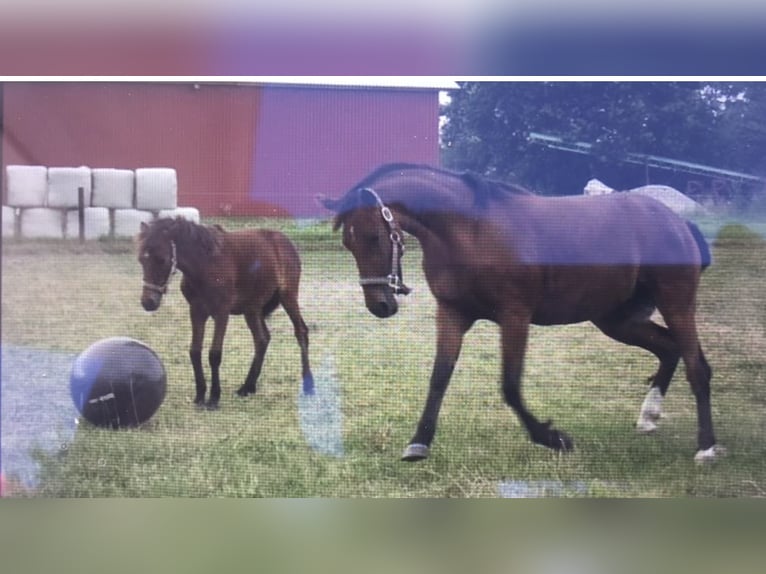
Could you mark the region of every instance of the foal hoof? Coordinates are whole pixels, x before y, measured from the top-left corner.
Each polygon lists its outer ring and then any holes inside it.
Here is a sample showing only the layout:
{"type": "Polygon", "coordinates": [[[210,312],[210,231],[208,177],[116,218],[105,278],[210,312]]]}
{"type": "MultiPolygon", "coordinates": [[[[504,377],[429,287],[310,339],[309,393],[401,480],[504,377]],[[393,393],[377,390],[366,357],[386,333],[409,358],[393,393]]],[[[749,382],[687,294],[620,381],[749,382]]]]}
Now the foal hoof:
{"type": "Polygon", "coordinates": [[[406,447],[401,457],[401,460],[411,462],[417,461],[425,459],[429,456],[429,448],[427,445],[416,443],[412,443],[406,447]]]}
{"type": "Polygon", "coordinates": [[[214,411],[219,409],[219,405],[218,401],[209,400],[205,405],[204,405],[206,409],[210,411],[214,411]]]}
{"type": "Polygon", "coordinates": [[[706,450],[700,450],[694,455],[694,460],[697,465],[705,465],[713,463],[727,454],[726,448],[718,445],[714,445],[706,450]]]}
{"type": "Polygon", "coordinates": [[[255,388],[248,388],[243,386],[239,388],[236,392],[236,394],[240,397],[245,397],[250,395],[255,394],[256,391],[255,388]]]}
{"type": "Polygon", "coordinates": [[[574,442],[568,435],[563,432],[554,429],[550,431],[550,441],[549,446],[554,450],[564,452],[568,452],[574,449],[574,442]]]}

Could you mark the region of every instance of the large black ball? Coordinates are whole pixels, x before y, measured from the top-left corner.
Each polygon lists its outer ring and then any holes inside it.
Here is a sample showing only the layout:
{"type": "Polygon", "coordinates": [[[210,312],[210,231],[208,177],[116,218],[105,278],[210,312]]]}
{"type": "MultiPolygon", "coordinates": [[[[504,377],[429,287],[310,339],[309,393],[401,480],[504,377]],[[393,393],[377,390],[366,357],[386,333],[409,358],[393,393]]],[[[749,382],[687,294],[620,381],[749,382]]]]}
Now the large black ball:
{"type": "Polygon", "coordinates": [[[116,428],[137,426],[147,421],[157,410],[163,402],[166,391],[166,374],[164,366],[157,354],[142,342],[126,337],[112,337],[95,342],[74,360],[70,377],[70,392],[76,407],[85,419],[97,426],[116,428]]]}

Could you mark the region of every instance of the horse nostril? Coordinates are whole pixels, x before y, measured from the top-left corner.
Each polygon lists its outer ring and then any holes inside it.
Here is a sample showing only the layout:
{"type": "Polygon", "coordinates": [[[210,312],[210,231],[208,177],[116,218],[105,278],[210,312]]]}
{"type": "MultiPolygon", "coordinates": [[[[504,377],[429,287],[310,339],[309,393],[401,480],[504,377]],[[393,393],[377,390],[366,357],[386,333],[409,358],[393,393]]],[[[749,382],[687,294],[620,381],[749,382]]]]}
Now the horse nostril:
{"type": "Polygon", "coordinates": [[[387,302],[383,301],[379,301],[374,304],[371,309],[374,315],[380,318],[387,318],[390,314],[390,308],[387,302]]]}
{"type": "Polygon", "coordinates": [[[141,303],[144,310],[149,311],[155,311],[159,306],[158,302],[153,299],[143,299],[142,297],[141,303]]]}

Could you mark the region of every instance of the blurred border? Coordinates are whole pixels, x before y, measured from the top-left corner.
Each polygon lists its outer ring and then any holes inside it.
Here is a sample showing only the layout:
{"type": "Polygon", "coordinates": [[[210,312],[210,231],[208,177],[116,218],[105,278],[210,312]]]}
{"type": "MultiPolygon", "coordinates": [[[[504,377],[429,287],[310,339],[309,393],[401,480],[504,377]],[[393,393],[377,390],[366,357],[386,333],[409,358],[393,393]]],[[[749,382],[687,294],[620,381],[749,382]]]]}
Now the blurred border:
{"type": "Polygon", "coordinates": [[[61,3],[50,0],[5,0],[0,8],[0,76],[139,75],[513,75],[682,75],[755,76],[766,72],[766,7],[756,2],[733,0],[720,5],[701,5],[690,0],[661,2],[649,0],[636,7],[592,0],[584,2],[514,0],[434,1],[416,3],[394,0],[358,4],[336,0],[315,3],[302,0],[279,3],[197,0],[186,2],[171,0],[165,3],[77,0],[61,3]]]}

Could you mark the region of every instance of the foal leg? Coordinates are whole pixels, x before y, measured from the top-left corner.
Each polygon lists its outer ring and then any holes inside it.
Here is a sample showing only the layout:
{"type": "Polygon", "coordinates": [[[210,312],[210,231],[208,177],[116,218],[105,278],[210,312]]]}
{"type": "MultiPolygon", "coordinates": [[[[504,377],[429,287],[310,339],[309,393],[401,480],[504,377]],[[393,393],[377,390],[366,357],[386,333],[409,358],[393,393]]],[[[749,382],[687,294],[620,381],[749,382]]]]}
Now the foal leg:
{"type": "Polygon", "coordinates": [[[209,361],[211,368],[211,390],[209,399],[207,403],[207,407],[212,410],[217,409],[221,393],[220,378],[219,370],[222,360],[222,353],[223,343],[228,323],[229,317],[228,313],[214,316],[214,332],[209,355],[209,361]]]}
{"type": "Polygon", "coordinates": [[[530,321],[526,318],[518,318],[514,317],[505,319],[501,324],[501,333],[503,364],[503,370],[502,389],[506,403],[514,410],[527,430],[531,440],[536,443],[555,450],[570,451],[573,447],[573,443],[570,437],[561,431],[552,428],[552,421],[541,423],[528,411],[524,404],[521,393],[521,376],[523,368],[523,362],[530,321]]]}
{"type": "Polygon", "coordinates": [[[650,378],[652,385],[643,402],[635,428],[640,432],[645,433],[653,432],[657,427],[657,422],[661,416],[661,404],[677,367],[680,357],[678,346],[667,328],[661,326],[643,317],[629,316],[612,316],[593,322],[606,335],[621,343],[642,348],[654,354],[659,360],[660,364],[656,374],[650,378]]]}
{"type": "Polygon", "coordinates": [[[250,311],[245,314],[245,319],[253,337],[255,351],[251,365],[244,384],[237,390],[237,394],[242,397],[256,393],[256,382],[260,374],[265,356],[270,340],[270,334],[262,314],[260,311],[250,311]]]}
{"type": "Polygon", "coordinates": [[[206,385],[201,356],[205,330],[205,325],[208,318],[208,315],[204,308],[190,305],[190,314],[192,326],[192,337],[189,354],[193,369],[195,381],[196,393],[194,403],[200,405],[204,403],[206,390],[206,385]]]}
{"type": "Polygon", "coordinates": [[[309,361],[309,344],[308,329],[301,315],[297,298],[294,293],[289,293],[283,297],[282,304],[290,319],[294,327],[294,333],[300,347],[302,371],[302,389],[304,394],[309,395],[314,395],[314,380],[309,361]]]}
{"type": "Polygon", "coordinates": [[[401,458],[405,461],[415,461],[427,458],[429,454],[429,448],[435,434],[439,410],[460,352],[464,335],[473,323],[460,313],[440,303],[437,310],[437,350],[430,381],[428,397],[414,436],[404,451],[401,458]]]}

